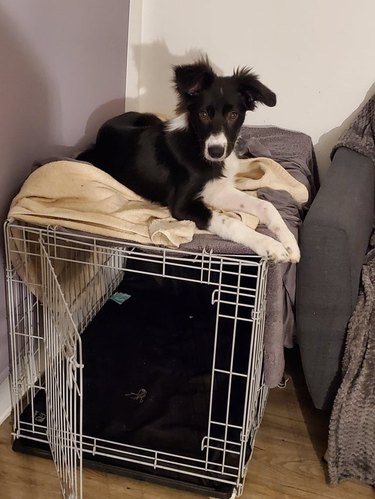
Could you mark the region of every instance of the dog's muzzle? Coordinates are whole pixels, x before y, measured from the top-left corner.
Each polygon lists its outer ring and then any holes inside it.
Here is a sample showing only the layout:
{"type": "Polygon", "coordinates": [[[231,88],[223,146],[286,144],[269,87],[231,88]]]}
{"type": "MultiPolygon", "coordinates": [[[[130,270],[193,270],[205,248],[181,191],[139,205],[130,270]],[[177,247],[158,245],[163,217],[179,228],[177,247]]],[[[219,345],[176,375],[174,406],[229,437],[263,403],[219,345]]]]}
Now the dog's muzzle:
{"type": "Polygon", "coordinates": [[[224,134],[221,132],[217,134],[210,135],[206,141],[205,146],[205,156],[207,160],[215,161],[219,161],[223,160],[226,156],[227,146],[227,139],[224,134]]]}

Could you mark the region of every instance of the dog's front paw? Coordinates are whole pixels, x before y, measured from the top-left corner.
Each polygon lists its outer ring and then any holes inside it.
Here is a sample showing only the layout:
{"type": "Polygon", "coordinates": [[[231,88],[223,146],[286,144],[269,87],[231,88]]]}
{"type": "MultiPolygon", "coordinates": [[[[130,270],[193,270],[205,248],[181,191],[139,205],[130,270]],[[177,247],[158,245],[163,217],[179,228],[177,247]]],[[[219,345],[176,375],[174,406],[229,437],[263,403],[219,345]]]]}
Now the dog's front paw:
{"type": "Polygon", "coordinates": [[[283,239],[282,243],[289,255],[289,261],[293,263],[298,263],[300,259],[300,250],[297,242],[293,234],[291,232],[289,236],[289,237],[283,239]]]}
{"type": "Polygon", "coordinates": [[[299,262],[300,258],[300,250],[297,242],[296,239],[292,233],[288,230],[285,234],[280,234],[279,238],[283,246],[284,246],[288,253],[290,262],[295,263],[299,262]]]}
{"type": "Polygon", "coordinates": [[[279,242],[270,238],[270,239],[262,250],[258,251],[261,256],[265,256],[270,260],[276,263],[290,262],[290,256],[286,248],[279,242]]]}
{"type": "Polygon", "coordinates": [[[286,249],[289,255],[289,258],[290,262],[294,263],[298,263],[300,260],[300,250],[297,244],[295,244],[291,246],[287,246],[286,249]]]}

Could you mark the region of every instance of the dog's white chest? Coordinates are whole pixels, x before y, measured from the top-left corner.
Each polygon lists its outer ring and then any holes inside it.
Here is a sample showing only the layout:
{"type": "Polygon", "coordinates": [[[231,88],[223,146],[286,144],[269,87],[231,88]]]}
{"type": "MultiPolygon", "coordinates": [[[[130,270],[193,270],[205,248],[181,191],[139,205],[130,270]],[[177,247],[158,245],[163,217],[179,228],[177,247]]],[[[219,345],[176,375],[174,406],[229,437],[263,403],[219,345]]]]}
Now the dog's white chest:
{"type": "Polygon", "coordinates": [[[216,206],[218,201],[221,197],[226,195],[228,187],[231,188],[234,186],[234,178],[239,169],[239,161],[236,155],[232,152],[224,161],[224,166],[221,177],[210,181],[205,185],[201,193],[203,199],[208,205],[212,206],[216,206]]]}
{"type": "Polygon", "coordinates": [[[238,172],[240,167],[240,163],[238,158],[234,152],[233,152],[225,159],[224,163],[223,176],[232,182],[234,181],[234,177],[238,172]]]}

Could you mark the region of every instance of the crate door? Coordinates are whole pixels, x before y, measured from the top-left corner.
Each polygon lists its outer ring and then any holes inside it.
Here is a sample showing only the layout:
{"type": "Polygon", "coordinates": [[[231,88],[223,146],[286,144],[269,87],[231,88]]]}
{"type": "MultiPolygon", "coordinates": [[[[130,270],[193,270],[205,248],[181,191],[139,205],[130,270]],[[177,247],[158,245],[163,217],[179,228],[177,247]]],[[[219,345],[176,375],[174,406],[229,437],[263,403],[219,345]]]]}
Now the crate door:
{"type": "Polygon", "coordinates": [[[241,262],[235,264],[231,262],[221,266],[219,284],[212,297],[212,302],[217,304],[217,310],[211,380],[208,426],[207,434],[202,441],[202,448],[205,452],[206,469],[219,478],[236,482],[235,495],[242,495],[249,453],[253,446],[257,424],[256,413],[263,380],[263,339],[265,320],[265,299],[267,264],[261,259],[258,264],[241,262]]]}
{"type": "Polygon", "coordinates": [[[50,258],[42,241],[40,247],[41,253],[43,321],[45,337],[45,373],[47,420],[47,435],[52,455],[60,481],[63,497],[67,499],[79,499],[83,497],[82,492],[82,404],[83,400],[82,359],[81,340],[62,292],[50,258]]]}

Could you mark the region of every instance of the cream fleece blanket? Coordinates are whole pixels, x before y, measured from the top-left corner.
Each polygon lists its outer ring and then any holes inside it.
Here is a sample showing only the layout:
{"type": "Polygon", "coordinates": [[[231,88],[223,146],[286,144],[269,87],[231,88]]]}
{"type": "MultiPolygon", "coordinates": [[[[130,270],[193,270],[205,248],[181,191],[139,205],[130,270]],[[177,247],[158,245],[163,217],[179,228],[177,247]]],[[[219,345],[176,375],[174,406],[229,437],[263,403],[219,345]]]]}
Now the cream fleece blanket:
{"type": "MultiPolygon", "coordinates": [[[[27,222],[42,225],[57,225],[102,236],[134,241],[139,243],[161,245],[174,248],[191,241],[196,233],[203,232],[198,230],[193,222],[188,220],[178,221],[171,216],[168,209],[145,200],[101,170],[89,164],[72,160],[59,160],[42,165],[28,177],[17,196],[12,201],[8,217],[27,222]]],[[[287,191],[300,205],[308,201],[308,192],[306,187],[289,174],[282,166],[269,158],[240,159],[242,172],[236,180],[237,188],[256,196],[256,188],[265,187],[287,191]]],[[[255,229],[260,221],[256,217],[245,213],[229,214],[240,218],[248,226],[255,229]]]]}

